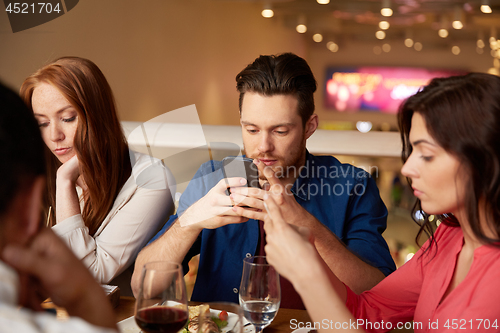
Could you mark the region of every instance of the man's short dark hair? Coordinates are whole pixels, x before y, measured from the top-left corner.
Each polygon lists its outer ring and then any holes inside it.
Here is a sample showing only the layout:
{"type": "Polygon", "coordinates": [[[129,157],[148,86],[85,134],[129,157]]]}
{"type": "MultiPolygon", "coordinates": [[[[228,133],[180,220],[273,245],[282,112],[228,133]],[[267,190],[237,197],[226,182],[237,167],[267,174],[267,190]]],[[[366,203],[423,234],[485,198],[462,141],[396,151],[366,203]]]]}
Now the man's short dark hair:
{"type": "Polygon", "coordinates": [[[246,92],[254,92],[265,96],[282,95],[291,95],[296,97],[298,101],[298,112],[301,117],[304,126],[315,110],[313,95],[317,88],[317,84],[313,74],[307,62],[302,58],[292,53],[284,53],[279,55],[262,55],[249,65],[236,76],[237,85],[237,89],[240,94],[239,99],[239,109],[241,113],[243,99],[246,92]]]}
{"type": "Polygon", "coordinates": [[[0,83],[0,174],[2,178],[0,182],[0,217],[6,212],[11,202],[19,191],[33,181],[35,177],[45,175],[44,145],[37,122],[32,113],[23,102],[18,95],[0,83]]]}

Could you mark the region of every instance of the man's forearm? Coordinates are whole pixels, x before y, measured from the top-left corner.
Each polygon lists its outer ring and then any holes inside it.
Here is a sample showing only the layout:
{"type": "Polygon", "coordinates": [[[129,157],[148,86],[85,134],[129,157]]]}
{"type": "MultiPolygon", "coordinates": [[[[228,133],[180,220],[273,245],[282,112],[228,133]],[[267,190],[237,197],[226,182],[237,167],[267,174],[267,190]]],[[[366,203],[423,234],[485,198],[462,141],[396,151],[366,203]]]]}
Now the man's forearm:
{"type": "Polygon", "coordinates": [[[181,263],[191,247],[196,240],[201,230],[189,227],[181,227],[178,218],[173,224],[162,236],[152,243],[141,250],[136,260],[134,271],[131,282],[132,291],[136,297],[139,291],[140,281],[143,266],[148,262],[159,261],[168,261],[181,263]]]}
{"type": "Polygon", "coordinates": [[[315,240],[315,245],[320,255],[328,266],[336,276],[357,294],[370,289],[383,279],[386,276],[377,268],[372,266],[364,261],[347,249],[345,245],[327,228],[320,224],[315,226],[312,230],[315,240]]]}

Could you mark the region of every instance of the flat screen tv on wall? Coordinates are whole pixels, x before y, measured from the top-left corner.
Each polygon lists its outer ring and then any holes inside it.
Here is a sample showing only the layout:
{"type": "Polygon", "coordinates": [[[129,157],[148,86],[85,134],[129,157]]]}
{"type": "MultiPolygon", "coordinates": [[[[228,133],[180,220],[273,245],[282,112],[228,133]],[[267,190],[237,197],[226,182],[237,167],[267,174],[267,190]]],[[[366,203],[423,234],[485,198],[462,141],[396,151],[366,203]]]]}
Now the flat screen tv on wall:
{"type": "Polygon", "coordinates": [[[392,114],[396,113],[402,101],[417,92],[433,78],[438,77],[446,77],[465,74],[465,71],[453,70],[437,70],[418,68],[392,67],[366,67],[346,68],[332,67],[327,69],[326,78],[324,87],[325,105],[328,110],[343,112],[379,112],[392,114]]]}

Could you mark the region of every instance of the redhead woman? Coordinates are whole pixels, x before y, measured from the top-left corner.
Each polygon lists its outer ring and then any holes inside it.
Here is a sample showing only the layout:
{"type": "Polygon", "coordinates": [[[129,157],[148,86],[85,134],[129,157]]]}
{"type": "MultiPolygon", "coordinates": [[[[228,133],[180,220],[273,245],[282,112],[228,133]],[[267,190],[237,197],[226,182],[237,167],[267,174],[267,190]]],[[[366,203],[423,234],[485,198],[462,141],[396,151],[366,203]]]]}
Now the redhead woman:
{"type": "Polygon", "coordinates": [[[442,222],[431,237],[413,258],[370,290],[357,296],[328,270],[308,240],[308,230],[295,230],[284,221],[280,209],[274,202],[272,193],[266,200],[269,211],[265,224],[267,239],[266,253],[269,261],[282,274],[290,279],[301,296],[320,332],[329,330],[382,332],[399,327],[412,327],[415,332],[464,332],[500,332],[500,310],[498,306],[500,271],[500,78],[492,75],[475,73],[463,76],[434,79],[422,90],[407,100],[400,109],[398,117],[403,145],[403,162],[402,174],[408,178],[418,200],[416,209],[421,210],[426,218],[421,228],[429,227],[429,215],[436,215],[442,222]]]}
{"type": "Polygon", "coordinates": [[[120,278],[113,282],[126,290],[130,289],[130,272],[123,272],[133,263],[138,252],[165,221],[173,205],[167,179],[171,179],[170,173],[159,161],[148,156],[130,151],[117,116],[112,91],[100,69],[90,60],[74,57],[63,57],[40,69],[25,80],[21,88],[20,95],[31,108],[38,123],[46,146],[48,177],[48,186],[46,208],[52,207],[52,228],[70,247],[101,283],[109,283],[123,273],[120,278]]]}

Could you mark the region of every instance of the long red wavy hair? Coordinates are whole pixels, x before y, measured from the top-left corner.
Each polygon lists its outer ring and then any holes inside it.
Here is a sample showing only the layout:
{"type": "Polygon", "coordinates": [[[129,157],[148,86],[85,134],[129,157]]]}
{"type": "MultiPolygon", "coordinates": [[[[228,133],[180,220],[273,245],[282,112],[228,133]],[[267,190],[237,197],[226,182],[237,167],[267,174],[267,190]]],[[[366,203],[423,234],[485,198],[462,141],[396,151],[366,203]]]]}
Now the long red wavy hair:
{"type": "MultiPolygon", "coordinates": [[[[100,69],[91,60],[75,57],[62,57],[40,69],[26,79],[21,87],[20,94],[25,103],[32,109],[32,97],[34,89],[41,83],[48,83],[57,88],[66,98],[78,113],[78,124],[74,139],[74,147],[79,160],[80,172],[88,188],[83,194],[84,206],[82,213],[83,220],[93,236],[109,212],[119,192],[131,173],[131,166],[128,145],[116,113],[116,108],[112,91],[106,79],[100,69]]],[[[47,179],[48,183],[45,209],[52,205],[56,210],[55,201],[56,187],[55,182],[57,170],[61,164],[46,146],[47,168],[47,179]]],[[[53,209],[52,221],[55,221],[55,214],[53,209]]]]}

